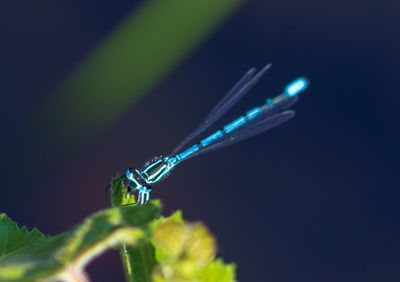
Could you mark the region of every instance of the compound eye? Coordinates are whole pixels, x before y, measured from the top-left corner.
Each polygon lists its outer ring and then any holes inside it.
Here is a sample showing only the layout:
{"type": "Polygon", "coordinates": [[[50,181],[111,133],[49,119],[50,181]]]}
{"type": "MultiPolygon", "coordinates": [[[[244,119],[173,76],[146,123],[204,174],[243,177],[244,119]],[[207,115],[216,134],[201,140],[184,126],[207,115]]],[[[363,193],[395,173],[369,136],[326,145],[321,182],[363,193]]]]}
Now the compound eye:
{"type": "Polygon", "coordinates": [[[132,171],[133,169],[132,168],[128,168],[126,172],[126,177],[131,180],[133,179],[132,171]]]}

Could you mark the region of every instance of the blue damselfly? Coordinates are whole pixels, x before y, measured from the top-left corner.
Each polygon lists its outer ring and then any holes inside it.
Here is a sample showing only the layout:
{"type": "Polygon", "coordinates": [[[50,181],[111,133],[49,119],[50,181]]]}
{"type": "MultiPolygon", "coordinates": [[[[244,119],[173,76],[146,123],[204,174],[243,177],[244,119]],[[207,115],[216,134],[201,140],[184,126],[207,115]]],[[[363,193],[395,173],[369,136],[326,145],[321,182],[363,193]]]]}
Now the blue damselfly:
{"type": "Polygon", "coordinates": [[[132,168],[128,168],[125,174],[114,181],[120,181],[119,186],[123,180],[127,181],[128,192],[138,191],[137,204],[146,204],[150,198],[151,186],[165,178],[172,169],[183,161],[207,152],[213,151],[246,139],[264,132],[289,120],[294,116],[294,110],[286,110],[298,101],[298,94],[307,88],[309,84],[308,80],[303,77],[298,78],[287,85],[281,93],[273,98],[268,98],[265,104],[255,107],[248,111],[243,115],[235,119],[199,142],[187,148],[187,145],[192,142],[212,125],[245,95],[256,84],[266,71],[270,68],[271,64],[269,64],[257,73],[255,68],[250,69],[234,86],[213,109],[191,134],[181,141],[171,153],[166,156],[158,156],[147,164],[140,170],[132,168]]]}

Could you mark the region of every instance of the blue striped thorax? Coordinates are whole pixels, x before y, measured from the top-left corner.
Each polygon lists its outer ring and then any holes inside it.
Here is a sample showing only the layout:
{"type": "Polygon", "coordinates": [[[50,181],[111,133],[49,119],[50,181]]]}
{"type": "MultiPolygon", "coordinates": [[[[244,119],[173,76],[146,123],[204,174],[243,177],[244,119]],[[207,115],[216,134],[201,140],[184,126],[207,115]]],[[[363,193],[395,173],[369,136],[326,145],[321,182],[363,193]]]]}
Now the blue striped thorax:
{"type": "Polygon", "coordinates": [[[158,157],[153,161],[146,165],[142,171],[132,168],[127,169],[126,173],[126,177],[129,181],[129,187],[135,190],[144,190],[140,188],[149,188],[151,184],[158,182],[165,176],[169,173],[169,172],[178,162],[177,158],[171,157],[172,158],[166,157],[158,157]]]}
{"type": "Polygon", "coordinates": [[[169,158],[170,157],[164,157],[160,156],[153,161],[145,167],[141,173],[141,174],[144,179],[148,184],[152,184],[158,182],[171,171],[172,168],[178,163],[177,159],[173,157],[169,158]]]}

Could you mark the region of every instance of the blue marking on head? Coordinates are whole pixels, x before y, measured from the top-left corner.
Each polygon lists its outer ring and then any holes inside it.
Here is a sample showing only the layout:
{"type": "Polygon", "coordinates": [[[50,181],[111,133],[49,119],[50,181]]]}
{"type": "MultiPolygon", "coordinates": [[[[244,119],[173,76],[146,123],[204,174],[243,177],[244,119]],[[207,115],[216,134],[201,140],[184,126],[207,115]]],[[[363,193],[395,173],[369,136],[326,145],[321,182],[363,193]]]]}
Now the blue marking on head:
{"type": "Polygon", "coordinates": [[[303,91],[307,88],[309,84],[308,80],[304,77],[300,77],[293,81],[284,88],[284,94],[290,97],[293,97],[297,95],[303,91]]]}
{"type": "Polygon", "coordinates": [[[239,127],[247,122],[246,118],[242,116],[240,116],[240,117],[230,123],[225,126],[224,125],[224,130],[227,134],[233,131],[239,127]]]}
{"type": "Polygon", "coordinates": [[[269,98],[266,100],[266,101],[269,106],[272,106],[274,103],[273,99],[269,98]]]}
{"type": "Polygon", "coordinates": [[[132,168],[128,168],[125,175],[126,175],[126,178],[129,179],[129,187],[134,190],[137,189],[142,186],[146,186],[146,183],[144,179],[142,177],[141,179],[140,173],[136,168],[135,170],[132,168]]]}
{"type": "Polygon", "coordinates": [[[256,107],[250,110],[246,113],[246,117],[250,120],[257,116],[260,112],[261,111],[261,107],[256,107]]]}
{"type": "Polygon", "coordinates": [[[128,168],[126,172],[126,175],[127,179],[131,179],[132,177],[132,175],[129,168],[128,168]]]}

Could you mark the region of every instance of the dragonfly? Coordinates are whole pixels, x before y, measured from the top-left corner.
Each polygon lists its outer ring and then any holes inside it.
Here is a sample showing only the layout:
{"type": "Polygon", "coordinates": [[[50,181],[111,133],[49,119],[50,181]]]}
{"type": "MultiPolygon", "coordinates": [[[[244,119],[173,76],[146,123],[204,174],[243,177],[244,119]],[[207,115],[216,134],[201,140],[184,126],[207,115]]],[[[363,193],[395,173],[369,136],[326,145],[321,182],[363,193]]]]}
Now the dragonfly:
{"type": "Polygon", "coordinates": [[[271,66],[271,64],[267,64],[264,68],[257,72],[256,68],[252,68],[246,72],[243,76],[190,134],[183,139],[167,156],[158,156],[151,161],[144,165],[143,169],[128,168],[125,174],[115,179],[113,182],[119,181],[118,187],[115,193],[117,193],[120,187],[122,181],[127,187],[127,193],[133,193],[138,192],[136,205],[145,205],[150,199],[151,186],[166,178],[173,169],[179,164],[194,157],[223,148],[267,131],[290,120],[294,116],[295,112],[288,109],[298,101],[298,94],[305,90],[309,85],[309,81],[304,77],[300,77],[294,80],[285,87],[281,93],[272,98],[268,98],[264,104],[255,107],[238,117],[221,128],[193,145],[189,146],[197,137],[204,132],[245,96],[257,83],[271,66]]]}

